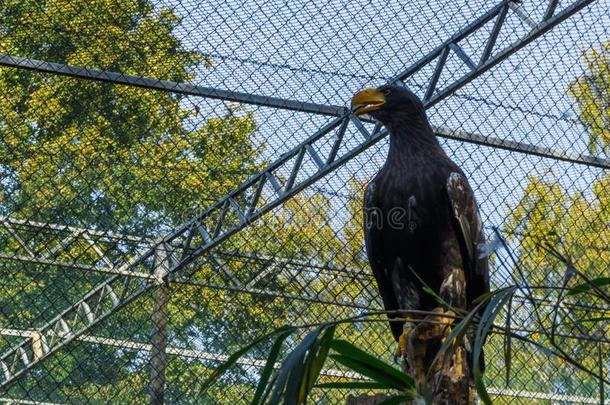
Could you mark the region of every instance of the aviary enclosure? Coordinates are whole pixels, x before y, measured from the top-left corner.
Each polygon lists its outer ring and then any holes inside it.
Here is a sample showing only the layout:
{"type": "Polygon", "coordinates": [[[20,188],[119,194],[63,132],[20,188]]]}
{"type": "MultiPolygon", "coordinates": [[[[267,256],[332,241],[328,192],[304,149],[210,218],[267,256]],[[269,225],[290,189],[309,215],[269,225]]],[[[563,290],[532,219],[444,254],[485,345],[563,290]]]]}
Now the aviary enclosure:
{"type": "MultiPolygon", "coordinates": [[[[486,386],[495,403],[556,404],[604,402],[609,385],[610,309],[603,297],[610,266],[610,7],[608,0],[438,1],[326,1],[62,0],[3,0],[0,9],[0,402],[10,404],[162,404],[249,403],[264,364],[268,341],[238,361],[210,390],[200,385],[221,362],[252,339],[285,324],[303,325],[344,318],[381,308],[363,250],[361,205],[363,188],[383,163],[388,143],[385,130],[350,114],[349,97],[360,88],[390,83],[407,86],[420,96],[444,149],[468,174],[480,206],[491,251],[492,288],[518,284],[516,296],[496,320],[497,330],[487,342],[486,386]],[[578,293],[579,275],[597,283],[601,295],[578,293]]],[[[390,362],[395,345],[385,323],[367,322],[340,326],[337,335],[390,362]]],[[[311,399],[320,404],[343,404],[350,391],[316,389],[311,399]]],[[[359,378],[328,362],[319,377],[327,381],[359,378]]]]}

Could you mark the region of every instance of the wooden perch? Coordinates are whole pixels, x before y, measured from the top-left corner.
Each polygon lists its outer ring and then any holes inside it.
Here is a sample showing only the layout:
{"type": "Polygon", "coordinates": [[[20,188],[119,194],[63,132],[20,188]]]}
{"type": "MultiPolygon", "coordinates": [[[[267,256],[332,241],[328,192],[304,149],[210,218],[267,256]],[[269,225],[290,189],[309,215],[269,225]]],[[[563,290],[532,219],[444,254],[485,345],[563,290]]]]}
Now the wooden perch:
{"type": "Polygon", "coordinates": [[[364,395],[355,396],[349,395],[346,401],[346,405],[376,405],[380,403],[389,398],[387,395],[383,394],[370,395],[362,394],[364,395]]]}
{"type": "MultiPolygon", "coordinates": [[[[401,369],[415,380],[418,391],[422,396],[427,389],[434,405],[474,405],[476,401],[476,391],[471,380],[464,339],[462,338],[456,340],[440,359],[430,366],[442,344],[443,340],[450,332],[450,326],[453,320],[453,316],[445,316],[450,313],[439,307],[434,315],[429,315],[414,328],[408,334],[406,351],[402,354],[401,369]]],[[[383,394],[369,395],[349,396],[345,405],[375,405],[390,397],[383,394]]]]}
{"type": "Polygon", "coordinates": [[[451,348],[438,360],[430,366],[436,355],[444,339],[448,334],[452,319],[443,317],[442,312],[437,315],[430,315],[422,322],[417,325],[409,334],[407,350],[403,355],[402,364],[403,371],[413,377],[417,385],[418,392],[423,395],[427,388],[434,405],[475,405],[476,394],[471,379],[464,339],[457,339],[451,348]]]}

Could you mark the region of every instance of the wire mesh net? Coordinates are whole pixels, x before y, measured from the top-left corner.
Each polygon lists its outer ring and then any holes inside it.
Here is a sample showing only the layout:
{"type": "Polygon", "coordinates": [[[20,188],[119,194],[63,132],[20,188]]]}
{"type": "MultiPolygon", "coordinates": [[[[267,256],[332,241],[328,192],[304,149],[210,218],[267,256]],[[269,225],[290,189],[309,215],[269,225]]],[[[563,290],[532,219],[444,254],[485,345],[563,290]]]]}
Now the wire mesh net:
{"type": "MultiPolygon", "coordinates": [[[[356,90],[399,80],[425,100],[429,118],[446,152],[466,173],[475,191],[488,237],[501,232],[509,246],[490,256],[492,288],[516,284],[525,286],[496,321],[539,346],[516,339],[507,353],[505,336],[493,333],[486,345],[486,383],[495,403],[600,403],[608,386],[582,368],[592,369],[608,378],[610,337],[607,302],[575,295],[558,303],[558,289],[569,269],[540,246],[544,241],[569,256],[575,267],[592,280],[609,275],[610,209],[609,181],[610,15],[607,1],[533,1],[295,2],[152,0],[0,1],[0,88],[0,273],[0,401],[7,403],[147,403],[162,391],[166,403],[248,403],[254,392],[271,342],[263,342],[227,372],[212,389],[202,390],[202,382],[231,354],[254,339],[284,324],[302,325],[345,318],[382,307],[363,247],[362,200],[363,189],[384,163],[389,141],[375,124],[358,121],[345,109],[356,90]],[[556,325],[555,340],[578,364],[570,364],[542,345],[549,325],[556,325]],[[166,354],[162,381],[156,372],[166,354]]],[[[395,344],[385,322],[366,322],[340,326],[336,334],[391,362],[395,344]]],[[[349,391],[315,389],[311,400],[321,404],[344,403],[349,391]]],[[[337,364],[327,363],[320,379],[329,381],[355,377],[337,364]]]]}

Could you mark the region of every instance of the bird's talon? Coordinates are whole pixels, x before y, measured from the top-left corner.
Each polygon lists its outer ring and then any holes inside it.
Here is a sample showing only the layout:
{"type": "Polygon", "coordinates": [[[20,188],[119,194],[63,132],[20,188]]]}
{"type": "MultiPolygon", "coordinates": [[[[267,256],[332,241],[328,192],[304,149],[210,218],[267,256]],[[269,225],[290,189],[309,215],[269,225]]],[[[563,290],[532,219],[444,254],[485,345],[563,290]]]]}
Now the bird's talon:
{"type": "Polygon", "coordinates": [[[400,358],[404,356],[407,352],[408,338],[411,331],[411,329],[409,328],[404,328],[402,334],[400,335],[395,355],[396,358],[400,358]]]}

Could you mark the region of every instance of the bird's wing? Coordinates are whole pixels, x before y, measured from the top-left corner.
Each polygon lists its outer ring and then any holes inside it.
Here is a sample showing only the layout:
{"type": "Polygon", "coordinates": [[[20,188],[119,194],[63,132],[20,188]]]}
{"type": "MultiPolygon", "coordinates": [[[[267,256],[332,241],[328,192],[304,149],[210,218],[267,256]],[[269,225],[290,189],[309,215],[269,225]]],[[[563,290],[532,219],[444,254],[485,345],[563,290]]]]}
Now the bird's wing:
{"type": "MultiPolygon", "coordinates": [[[[375,180],[372,180],[366,188],[364,199],[364,226],[365,244],[367,255],[374,277],[375,277],[385,310],[390,311],[394,311],[399,309],[398,302],[393,287],[389,269],[386,268],[383,251],[382,228],[379,226],[381,219],[375,216],[381,215],[376,200],[376,189],[375,180]]],[[[402,324],[397,322],[389,322],[395,339],[398,339],[402,332],[402,324]]]]}
{"type": "Polygon", "coordinates": [[[447,190],[454,219],[454,227],[460,241],[462,256],[464,262],[469,303],[484,293],[489,292],[489,271],[486,257],[480,257],[478,246],[484,242],[482,223],[473,192],[465,177],[460,173],[454,172],[449,175],[447,182],[447,190]]]}
{"type": "MultiPolygon", "coordinates": [[[[484,237],[481,220],[473,191],[462,173],[452,172],[449,177],[447,183],[447,190],[454,219],[454,228],[460,242],[460,247],[464,264],[466,284],[467,306],[470,310],[473,305],[473,300],[490,291],[488,261],[486,256],[482,257],[479,253],[479,245],[484,242],[484,237]]],[[[482,349],[479,356],[479,370],[485,370],[484,353],[482,349]]],[[[469,354],[470,367],[471,371],[473,358],[469,354]]],[[[479,313],[483,312],[485,306],[482,306],[479,313]]]]}

